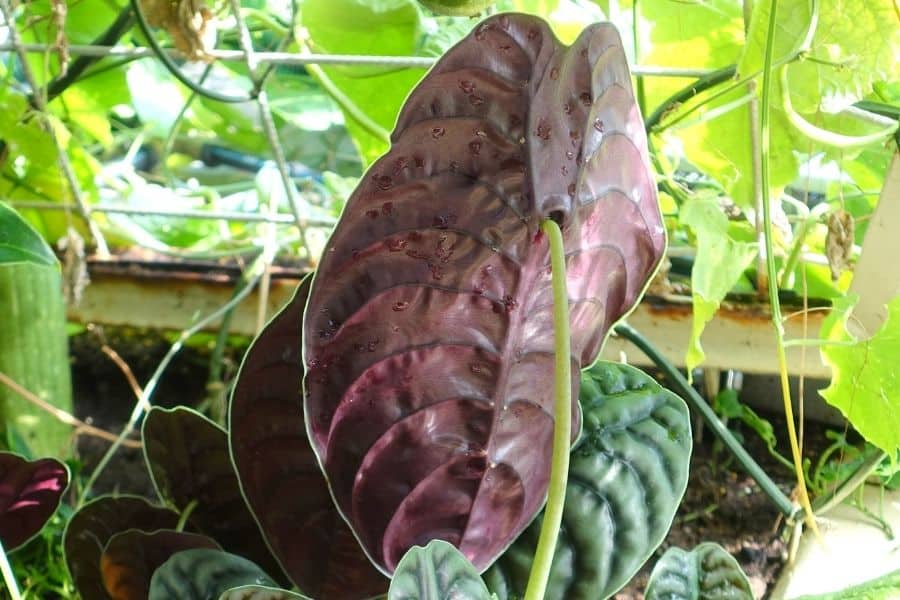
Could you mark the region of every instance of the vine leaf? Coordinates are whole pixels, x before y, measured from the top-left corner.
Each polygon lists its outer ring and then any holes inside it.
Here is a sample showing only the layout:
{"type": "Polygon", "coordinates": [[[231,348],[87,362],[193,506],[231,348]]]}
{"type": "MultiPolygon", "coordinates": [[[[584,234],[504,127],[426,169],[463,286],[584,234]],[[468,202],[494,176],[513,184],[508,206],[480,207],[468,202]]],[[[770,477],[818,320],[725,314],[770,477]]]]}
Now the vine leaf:
{"type": "MultiPolygon", "coordinates": [[[[611,325],[632,308],[657,265],[666,244],[645,139],[620,38],[611,24],[591,25],[570,48],[560,44],[543,20],[524,15],[501,15],[488,19],[443,56],[408,98],[393,133],[391,151],[374,164],[349,200],[314,278],[304,319],[304,412],[311,443],[327,476],[336,503],[374,564],[389,574],[410,547],[438,538],[455,544],[480,571],[486,568],[528,524],[544,503],[548,486],[553,426],[553,336],[548,241],[540,231],[540,220],[553,217],[562,224],[566,248],[572,336],[573,388],[577,393],[579,367],[592,363],[611,325]]],[[[573,402],[573,430],[578,432],[579,406],[573,402]]]]}
{"type": "Polygon", "coordinates": [[[292,300],[264,329],[247,352],[234,386],[230,406],[230,444],[233,462],[248,505],[285,572],[301,591],[314,597],[336,600],[358,600],[383,594],[388,588],[388,580],[372,566],[348,527],[336,510],[306,434],[302,416],[299,383],[302,377],[300,325],[309,290],[309,277],[299,285],[292,300]]]}
{"type": "Polygon", "coordinates": [[[414,545],[399,562],[391,582],[388,600],[442,600],[448,598],[459,598],[469,600],[489,600],[490,593],[473,565],[452,545],[442,540],[434,539],[424,547],[414,545]]]}
{"type": "Polygon", "coordinates": [[[67,466],[55,459],[47,458],[31,461],[10,452],[0,452],[0,541],[6,551],[11,551],[25,544],[42,530],[46,523],[56,511],[69,482],[69,471],[67,466]]]}
{"type": "MultiPolygon", "coordinates": [[[[580,400],[584,413],[584,427],[579,443],[572,451],[563,520],[546,595],[547,600],[593,600],[610,596],[627,583],[664,539],[686,488],[692,441],[687,407],[679,397],[635,367],[599,360],[582,378],[580,400]]],[[[521,597],[525,590],[540,530],[539,517],[484,575],[489,588],[502,600],[521,597]]]]}
{"type": "Polygon", "coordinates": [[[0,265],[14,263],[31,263],[43,266],[58,267],[59,263],[52,250],[34,228],[30,225],[14,210],[5,203],[0,202],[0,265]]]}
{"type": "Polygon", "coordinates": [[[110,600],[102,579],[100,567],[101,555],[106,545],[115,534],[132,529],[151,531],[162,529],[174,529],[178,522],[178,514],[167,508],[152,505],[143,498],[126,496],[120,497],[104,496],[86,504],[71,517],[63,536],[63,546],[67,567],[76,589],[83,600],[110,600]]]}
{"type": "Polygon", "coordinates": [[[753,595],[748,581],[736,560],[718,544],[706,542],[699,545],[689,552],[676,547],[670,548],[659,560],[652,571],[645,594],[646,600],[753,600],[753,595]]]}
{"type": "Polygon", "coordinates": [[[152,532],[130,530],[113,535],[104,549],[100,559],[100,569],[103,582],[108,593],[113,600],[146,600],[149,593],[150,580],[155,570],[176,552],[194,548],[221,549],[213,539],[202,535],[171,530],[159,530],[152,532]]]}
{"type": "Polygon", "coordinates": [[[820,337],[828,342],[820,348],[823,361],[830,367],[832,375],[830,385],[820,392],[827,402],[839,409],[860,433],[870,442],[891,455],[900,447],[900,411],[897,407],[895,395],[900,386],[900,371],[896,368],[900,361],[900,295],[887,304],[887,318],[880,330],[866,340],[855,339],[846,329],[847,320],[858,298],[853,294],[833,300],[833,309],[822,325],[820,337]]]}
{"type": "Polygon", "coordinates": [[[181,512],[194,502],[195,506],[190,514],[190,520],[199,530],[215,539],[225,549],[249,558],[261,565],[269,572],[281,576],[280,570],[243,498],[237,476],[230,460],[227,432],[210,420],[193,410],[183,407],[168,409],[153,407],[146,416],[142,430],[145,457],[152,480],[160,498],[181,512]]]}
{"type": "Polygon", "coordinates": [[[700,337],[706,325],[715,315],[722,301],[740,279],[757,255],[757,244],[733,239],[729,233],[728,219],[722,211],[715,196],[695,195],[681,207],[680,222],[692,230],[697,240],[697,256],[691,272],[691,285],[693,304],[693,325],[686,358],[686,365],[688,373],[706,358],[700,342],[700,337]]]}
{"type": "Polygon", "coordinates": [[[206,600],[219,597],[232,588],[247,585],[259,585],[277,588],[277,584],[256,564],[242,557],[219,550],[197,548],[178,552],[173,555],[155,571],[151,579],[148,600],[170,600],[175,597],[181,600],[206,600]]]}

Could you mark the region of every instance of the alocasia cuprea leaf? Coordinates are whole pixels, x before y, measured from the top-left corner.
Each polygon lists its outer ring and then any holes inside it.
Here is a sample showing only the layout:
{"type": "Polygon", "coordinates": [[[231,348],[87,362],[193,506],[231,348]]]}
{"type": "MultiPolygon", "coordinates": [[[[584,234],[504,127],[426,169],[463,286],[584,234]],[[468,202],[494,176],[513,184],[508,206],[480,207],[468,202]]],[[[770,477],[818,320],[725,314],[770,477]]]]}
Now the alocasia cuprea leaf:
{"type": "Polygon", "coordinates": [[[102,552],[100,562],[100,570],[103,582],[109,596],[114,600],[144,600],[148,597],[151,578],[156,569],[177,552],[195,548],[221,549],[215,541],[207,536],[171,530],[159,530],[151,532],[128,530],[112,536],[102,552]]]}
{"type": "Polygon", "coordinates": [[[167,508],[153,505],[143,498],[127,496],[119,497],[104,496],[84,505],[70,519],[63,537],[63,546],[68,569],[76,589],[83,600],[110,600],[103,582],[100,567],[102,552],[108,542],[115,534],[133,529],[148,531],[175,528],[179,519],[178,514],[167,508]]]}
{"type": "MultiPolygon", "coordinates": [[[[339,508],[374,563],[390,574],[409,547],[437,538],[455,544],[480,571],[488,566],[530,522],[546,498],[551,453],[553,341],[548,242],[539,230],[541,219],[554,218],[563,228],[567,257],[573,372],[593,362],[611,325],[634,306],[666,245],[641,119],[635,104],[625,57],[617,31],[608,23],[589,27],[570,48],[559,43],[543,20],[506,13],[486,20],[444,56],[409,97],[399,116],[390,152],[374,164],[349,200],[315,275],[304,319],[304,407],[308,433],[339,508]]],[[[580,413],[576,402],[572,407],[576,432],[580,413]]]]}
{"type": "Polygon", "coordinates": [[[243,557],[218,550],[199,548],[178,552],[173,555],[155,571],[151,579],[148,600],[205,600],[217,598],[232,588],[245,585],[261,585],[269,587],[276,587],[275,582],[257,565],[243,557]]]}
{"type": "Polygon", "coordinates": [[[142,428],[145,458],[155,487],[162,500],[183,511],[194,501],[195,505],[190,514],[190,522],[200,530],[220,543],[225,550],[239,554],[252,560],[273,576],[283,576],[243,498],[237,476],[230,459],[227,433],[213,422],[191,409],[179,407],[170,410],[155,407],[149,411],[142,428]]]}
{"type": "Polygon", "coordinates": [[[47,458],[31,461],[10,452],[0,452],[0,540],[5,551],[11,551],[23,545],[39,532],[58,508],[61,498],[69,484],[69,470],[63,463],[51,458],[47,458]]]}
{"type": "Polygon", "coordinates": [[[476,570],[454,546],[442,540],[434,539],[425,546],[415,546],[408,551],[400,561],[392,578],[388,600],[443,600],[449,598],[459,598],[469,600],[487,600],[491,597],[488,589],[476,570]]]}
{"type": "Polygon", "coordinates": [[[348,527],[335,508],[305,431],[301,406],[300,383],[303,371],[300,356],[300,324],[308,295],[310,278],[306,278],[299,286],[292,301],[265,327],[246,354],[235,384],[230,404],[229,435],[232,458],[247,503],[286,573],[301,591],[316,598],[335,600],[359,600],[383,594],[388,588],[388,580],[371,565],[348,527]]]}
{"type": "Polygon", "coordinates": [[[753,594],[748,581],[739,564],[726,550],[717,544],[708,542],[699,545],[689,552],[676,547],[669,548],[654,567],[647,585],[645,596],[646,600],[753,600],[753,594]]]}
{"type": "MultiPolygon", "coordinates": [[[[596,600],[611,596],[635,574],[666,536],[686,487],[692,442],[688,409],[683,400],[646,374],[631,366],[604,361],[599,361],[582,375],[580,396],[584,425],[578,445],[572,450],[563,519],[545,600],[596,600]]],[[[489,587],[501,600],[523,597],[532,563],[541,523],[539,517],[484,574],[489,587]]]]}

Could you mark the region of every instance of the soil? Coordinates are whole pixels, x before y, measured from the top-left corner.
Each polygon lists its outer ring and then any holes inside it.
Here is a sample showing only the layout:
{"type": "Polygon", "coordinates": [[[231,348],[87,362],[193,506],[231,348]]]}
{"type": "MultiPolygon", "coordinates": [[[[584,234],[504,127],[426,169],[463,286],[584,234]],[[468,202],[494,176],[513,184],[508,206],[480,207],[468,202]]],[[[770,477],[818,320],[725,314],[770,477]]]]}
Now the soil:
{"type": "MultiPolygon", "coordinates": [[[[688,488],[668,536],[631,583],[616,595],[617,599],[642,599],[650,569],[667,548],[674,546],[689,549],[704,541],[718,542],[736,558],[748,576],[756,598],[766,598],[786,560],[787,544],[783,536],[783,521],[772,502],[707,429],[695,422],[695,441],[688,488]]],[[[133,370],[138,382],[144,386],[172,342],[157,333],[116,329],[83,333],[72,338],[73,369],[77,416],[107,430],[118,431],[127,420],[134,405],[134,395],[121,372],[100,349],[101,339],[117,351],[133,370]]],[[[181,352],[166,371],[153,398],[154,404],[165,406],[180,404],[196,407],[210,398],[221,399],[220,388],[208,389],[206,384],[212,340],[197,347],[191,347],[181,352]]],[[[140,450],[122,448],[95,485],[95,493],[111,492],[155,496],[140,450]]],[[[744,440],[745,447],[788,496],[792,493],[794,479],[791,471],[771,457],[764,443],[751,431],[736,425],[735,430],[744,440]]],[[[90,473],[108,447],[108,442],[82,435],[77,446],[84,474],[90,473]]],[[[828,444],[824,425],[806,424],[806,454],[816,458],[828,444]]],[[[776,415],[762,414],[773,426],[779,437],[778,450],[785,455],[790,455],[783,433],[786,429],[784,421],[776,415]]],[[[229,349],[223,363],[226,376],[233,377],[244,347],[229,349]]]]}

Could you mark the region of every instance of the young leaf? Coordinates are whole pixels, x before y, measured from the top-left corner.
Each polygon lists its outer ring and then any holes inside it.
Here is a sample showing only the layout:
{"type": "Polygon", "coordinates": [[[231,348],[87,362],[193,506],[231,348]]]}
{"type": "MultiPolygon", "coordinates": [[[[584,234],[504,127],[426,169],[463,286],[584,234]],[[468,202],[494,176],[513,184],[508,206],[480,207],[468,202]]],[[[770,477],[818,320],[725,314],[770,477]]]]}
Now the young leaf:
{"type": "MultiPolygon", "coordinates": [[[[610,326],[632,307],[658,264],[665,242],[645,140],[619,35],[610,24],[592,26],[569,48],[560,45],[544,22],[524,15],[501,15],[487,20],[445,55],[410,96],[399,117],[390,153],[373,165],[347,205],[315,276],[304,321],[304,410],[311,442],[324,468],[338,506],[374,563],[389,574],[409,547],[436,537],[452,542],[481,570],[491,563],[530,522],[546,498],[551,453],[553,345],[548,242],[539,230],[541,219],[553,217],[563,226],[567,252],[574,371],[594,360],[610,326]]],[[[579,407],[573,404],[574,430],[578,431],[579,407]]]]}
{"type": "Polygon", "coordinates": [[[485,584],[472,564],[452,545],[442,540],[435,539],[429,542],[426,547],[414,546],[407,552],[398,564],[392,579],[387,600],[442,600],[448,598],[459,598],[469,600],[489,600],[491,596],[485,584]]]}
{"type": "Polygon", "coordinates": [[[307,437],[300,408],[301,400],[298,384],[302,377],[300,325],[309,290],[310,277],[299,285],[293,299],[264,329],[247,352],[234,386],[230,406],[230,443],[232,458],[246,500],[273,552],[290,578],[301,591],[314,597],[335,600],[359,600],[382,594],[388,590],[388,580],[371,565],[349,528],[336,509],[307,437]]]}
{"type": "MultiPolygon", "coordinates": [[[[584,428],[579,442],[572,452],[563,521],[546,598],[554,600],[594,600],[612,595],[634,575],[665,537],[687,484],[691,445],[689,413],[683,401],[640,370],[623,364],[599,361],[582,376],[580,399],[584,414],[584,428]]],[[[528,577],[540,528],[539,517],[484,575],[489,587],[501,600],[522,597],[528,577]]]]}
{"type": "Polygon", "coordinates": [[[900,295],[888,303],[887,319],[879,330],[869,339],[859,340],[847,332],[846,324],[857,297],[837,297],[833,302],[833,309],[822,325],[820,337],[832,343],[821,346],[822,359],[832,370],[831,384],[821,394],[828,402],[840,410],[859,432],[870,442],[890,454],[900,448],[900,413],[897,409],[895,393],[900,387],[900,370],[896,369],[900,361],[900,295]]]}
{"type": "Polygon", "coordinates": [[[29,461],[11,452],[0,452],[0,540],[5,551],[9,552],[23,545],[40,532],[45,524],[56,511],[69,482],[69,470],[63,463],[51,458],[29,461]]]}
{"type": "Polygon", "coordinates": [[[680,222],[692,230],[697,240],[697,254],[691,275],[691,285],[693,301],[693,326],[686,358],[686,365],[689,372],[704,361],[705,355],[699,340],[705,326],[714,316],[726,295],[735,285],[757,255],[757,244],[734,240],[729,236],[727,218],[720,208],[714,196],[695,196],[681,207],[680,222]]]}
{"type": "Polygon", "coordinates": [[[136,530],[130,530],[113,535],[105,546],[100,561],[100,569],[103,582],[110,597],[114,600],[144,600],[148,597],[151,578],[156,569],[177,552],[194,548],[221,549],[216,542],[207,536],[170,530],[158,530],[152,533],[136,530]]]}
{"type": "Polygon", "coordinates": [[[205,600],[215,598],[232,588],[245,585],[259,585],[277,588],[277,584],[257,565],[243,557],[218,550],[204,549],[192,549],[178,552],[172,556],[156,570],[151,579],[148,600],[170,600],[174,598],[181,600],[205,600]]]}
{"type": "Polygon", "coordinates": [[[100,565],[102,552],[108,542],[115,534],[132,529],[147,531],[175,528],[178,522],[178,514],[169,509],[152,505],[146,499],[135,497],[118,497],[104,496],[86,504],[73,515],[64,531],[63,544],[67,567],[76,589],[83,600],[111,600],[102,580],[100,565]]]}
{"type": "Polygon", "coordinates": [[[645,595],[646,600],[753,600],[753,595],[748,581],[736,560],[716,543],[702,543],[689,552],[676,547],[670,548],[659,560],[652,571],[645,595]]]}
{"type": "Polygon", "coordinates": [[[146,416],[142,431],[145,458],[155,487],[161,499],[182,512],[193,502],[197,502],[190,515],[191,523],[221,544],[223,548],[251,559],[276,576],[281,576],[280,567],[270,551],[243,498],[237,476],[230,460],[227,432],[192,409],[178,407],[171,410],[153,407],[146,416]]]}

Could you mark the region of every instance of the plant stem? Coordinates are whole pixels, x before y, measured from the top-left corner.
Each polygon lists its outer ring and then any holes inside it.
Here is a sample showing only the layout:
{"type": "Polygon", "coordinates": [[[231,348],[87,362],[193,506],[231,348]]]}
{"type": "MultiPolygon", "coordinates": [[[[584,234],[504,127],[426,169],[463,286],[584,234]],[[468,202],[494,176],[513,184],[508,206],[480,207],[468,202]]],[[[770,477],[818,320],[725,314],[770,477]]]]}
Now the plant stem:
{"type": "Polygon", "coordinates": [[[776,30],[777,0],[772,0],[769,17],[765,47],[760,108],[760,158],[765,251],[767,278],[767,285],[778,360],[785,415],[795,471],[800,503],[804,509],[808,526],[819,536],[818,530],[811,507],[802,466],[802,458],[795,427],[784,342],[783,321],[778,293],[778,275],[775,263],[771,209],[769,156],[770,142],[769,120],[770,122],[774,51],[776,30]]]}
{"type": "Polygon", "coordinates": [[[888,456],[884,451],[879,450],[872,453],[867,459],[863,461],[855,471],[848,477],[827,494],[818,498],[814,506],[816,514],[824,514],[841,503],[865,482],[865,481],[888,456]]]}
{"type": "Polygon", "coordinates": [[[779,489],[777,485],[749,454],[706,402],[673,365],[654,348],[648,340],[631,327],[623,323],[616,326],[615,333],[628,340],[642,351],[665,375],[675,389],[703,419],[770,499],[774,502],[781,513],[789,518],[798,512],[799,508],[779,489]]]}
{"type": "Polygon", "coordinates": [[[671,111],[677,109],[680,105],[701,93],[733,78],[736,72],[736,65],[729,65],[699,79],[672,95],[656,108],[652,114],[645,121],[645,130],[649,133],[655,129],[665,115],[671,111]]]}
{"type": "Polygon", "coordinates": [[[555,221],[548,219],[542,222],[541,229],[549,240],[552,275],[555,362],[554,396],[554,428],[552,458],[548,497],[534,560],[526,587],[525,600],[543,600],[549,577],[562,518],[568,477],[571,433],[572,390],[571,375],[571,351],[568,297],[566,278],[565,254],[561,230],[555,221]]]}
{"type": "Polygon", "coordinates": [[[13,572],[5,550],[0,541],[0,570],[2,574],[11,598],[11,600],[21,600],[22,598],[13,572]]]}

